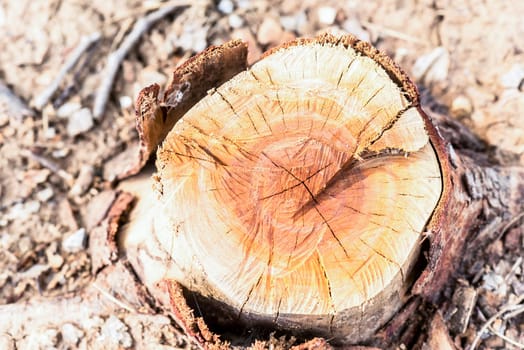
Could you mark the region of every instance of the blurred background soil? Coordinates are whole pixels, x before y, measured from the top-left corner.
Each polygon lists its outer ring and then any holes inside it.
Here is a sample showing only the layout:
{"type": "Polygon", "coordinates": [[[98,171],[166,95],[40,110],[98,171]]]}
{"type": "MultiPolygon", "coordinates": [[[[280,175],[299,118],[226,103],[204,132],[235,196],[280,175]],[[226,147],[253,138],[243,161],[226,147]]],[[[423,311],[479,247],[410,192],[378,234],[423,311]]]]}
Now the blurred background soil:
{"type": "MultiPolygon", "coordinates": [[[[13,1],[3,0],[0,5],[0,304],[22,303],[38,296],[57,296],[77,291],[91,280],[90,257],[86,249],[89,231],[104,210],[100,197],[113,186],[116,172],[136,145],[134,101],[140,88],[152,83],[168,84],[173,69],[195,53],[234,38],[241,38],[249,43],[251,64],[265,50],[296,37],[311,36],[324,31],[339,33],[349,32],[385,51],[412,77],[424,94],[431,96],[425,109],[447,114],[467,125],[504,163],[524,166],[524,1],[384,0],[380,1],[282,0],[158,1],[88,0],[13,1]],[[92,113],[95,95],[102,81],[109,54],[117,49],[136,22],[152,11],[173,4],[181,6],[155,23],[126,56],[115,79],[104,114],[100,118],[92,113]],[[47,101],[42,104],[42,95],[60,73],[69,58],[88,37],[93,40],[47,101]]],[[[486,320],[508,303],[524,294],[523,231],[516,225],[479,254],[479,260],[464,279],[477,290],[478,299],[467,331],[454,340],[462,346],[471,342],[486,320]]],[[[89,339],[101,341],[105,348],[128,348],[136,344],[124,317],[99,315],[92,334],[78,325],[55,330],[45,340],[51,348],[85,347],[89,339]],[[105,344],[100,338],[107,323],[129,337],[119,336],[105,344]]],[[[496,324],[482,336],[481,348],[518,348],[505,338],[524,344],[524,319],[522,315],[496,324]]],[[[168,323],[144,323],[142,327],[159,327],[160,331],[147,333],[151,344],[162,344],[166,349],[192,346],[168,323]]],[[[9,340],[0,334],[0,344],[16,344],[19,339],[9,340]]]]}

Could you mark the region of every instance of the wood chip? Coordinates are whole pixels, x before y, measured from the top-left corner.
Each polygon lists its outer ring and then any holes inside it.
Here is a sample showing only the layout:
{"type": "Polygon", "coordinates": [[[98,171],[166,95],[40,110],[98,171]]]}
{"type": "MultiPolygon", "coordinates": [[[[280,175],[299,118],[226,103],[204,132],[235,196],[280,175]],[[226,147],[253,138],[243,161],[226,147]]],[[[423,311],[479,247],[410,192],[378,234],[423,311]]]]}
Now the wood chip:
{"type": "Polygon", "coordinates": [[[468,326],[471,317],[472,311],[476,303],[477,297],[476,289],[470,286],[464,285],[460,285],[455,291],[452,298],[452,303],[448,312],[447,318],[449,319],[448,323],[451,331],[455,334],[461,334],[465,332],[468,326]]]}

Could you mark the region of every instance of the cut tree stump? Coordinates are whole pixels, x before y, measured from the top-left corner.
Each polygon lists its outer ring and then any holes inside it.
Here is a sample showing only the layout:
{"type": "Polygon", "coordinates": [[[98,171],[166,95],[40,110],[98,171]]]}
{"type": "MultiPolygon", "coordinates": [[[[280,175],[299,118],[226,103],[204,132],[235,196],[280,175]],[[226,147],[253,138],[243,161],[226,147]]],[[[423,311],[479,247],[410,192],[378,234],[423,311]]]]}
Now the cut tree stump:
{"type": "MultiPolygon", "coordinates": [[[[213,330],[258,327],[286,332],[305,338],[321,337],[336,345],[360,344],[387,347],[403,344],[410,346],[431,346],[447,335],[443,318],[448,304],[443,302],[453,291],[453,279],[473,258],[471,245],[483,246],[493,238],[484,228],[497,217],[503,223],[523,211],[524,175],[522,168],[501,165],[488,156],[483,145],[461,125],[439,114],[431,119],[422,109],[417,88],[400,68],[384,54],[353,37],[324,35],[295,41],[268,51],[259,62],[246,69],[246,45],[236,41],[210,48],[175,71],[173,83],[160,100],[157,84],[144,89],[137,102],[137,120],[142,150],[135,174],[158,145],[153,192],[149,182],[132,180],[122,186],[139,198],[120,236],[120,247],[149,291],[198,342],[206,348],[228,346],[213,330]]],[[[326,341],[303,346],[328,347],[326,341]]]]}

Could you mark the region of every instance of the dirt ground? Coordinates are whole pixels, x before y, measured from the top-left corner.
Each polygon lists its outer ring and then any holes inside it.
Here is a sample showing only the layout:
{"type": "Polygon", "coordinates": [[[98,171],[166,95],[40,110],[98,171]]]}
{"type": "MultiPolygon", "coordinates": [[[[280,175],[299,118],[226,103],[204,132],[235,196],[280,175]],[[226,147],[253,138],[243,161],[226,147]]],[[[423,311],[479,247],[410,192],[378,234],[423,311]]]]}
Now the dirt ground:
{"type": "MultiPolygon", "coordinates": [[[[503,163],[524,166],[524,2],[487,1],[424,1],[405,0],[369,1],[293,0],[149,1],[53,0],[47,1],[0,1],[0,155],[0,304],[27,305],[27,301],[73,294],[92,281],[91,261],[87,246],[90,231],[104,213],[103,198],[114,186],[117,170],[138,141],[135,127],[134,101],[140,88],[152,83],[168,84],[173,68],[211,44],[220,44],[232,38],[241,38],[249,43],[251,63],[266,49],[288,40],[328,30],[336,33],[349,32],[373,44],[390,55],[435,102],[427,110],[436,109],[461,121],[490,146],[503,163]],[[115,78],[104,113],[99,116],[93,109],[109,55],[123,43],[135,23],[152,11],[172,5],[181,5],[153,23],[126,55],[115,78]],[[66,71],[62,71],[78,52],[78,60],[66,71]],[[85,50],[76,51],[85,42],[85,50]]],[[[522,303],[524,292],[524,221],[516,219],[486,250],[478,253],[478,261],[464,277],[464,282],[474,287],[478,297],[466,332],[456,337],[456,345],[467,346],[481,331],[479,348],[515,349],[524,347],[524,312],[498,320],[485,329],[481,329],[488,319],[512,303],[522,303]]],[[[154,316],[123,311],[117,315],[101,312],[77,324],[65,317],[62,325],[29,330],[0,330],[0,349],[47,348],[115,348],[150,347],[166,349],[192,347],[191,342],[163,315],[154,316]]],[[[0,324],[10,315],[8,306],[0,306],[0,324]]]]}

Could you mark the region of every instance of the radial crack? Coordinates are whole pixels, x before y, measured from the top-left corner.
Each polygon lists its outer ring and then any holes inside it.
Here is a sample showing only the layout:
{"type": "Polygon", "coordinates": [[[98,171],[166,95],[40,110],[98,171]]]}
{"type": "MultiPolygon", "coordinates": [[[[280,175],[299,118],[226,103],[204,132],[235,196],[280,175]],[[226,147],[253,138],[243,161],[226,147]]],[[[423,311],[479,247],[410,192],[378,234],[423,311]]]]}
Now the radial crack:
{"type": "Polygon", "coordinates": [[[305,179],[294,185],[290,187],[288,187],[278,192],[262,197],[258,200],[265,200],[275,196],[277,196],[302,185],[304,182],[312,178],[322,171],[327,168],[331,165],[331,163],[321,168],[310,175],[305,179]]]}
{"type": "Polygon", "coordinates": [[[378,255],[388,262],[393,264],[398,267],[401,275],[402,281],[404,281],[404,273],[399,263],[395,261],[388,257],[371,245],[365,241],[361,238],[359,238],[359,241],[378,255]]]}
{"type": "MultiPolygon", "coordinates": [[[[265,156],[271,162],[277,167],[281,168],[298,181],[301,182],[315,204],[318,204],[317,200],[314,194],[304,182],[290,171],[286,168],[280,165],[275,162],[268,156],[263,152],[260,153],[265,156]]],[[[316,205],[314,207],[316,212],[317,212],[330,232],[344,252],[347,257],[350,258],[347,251],[334,231],[316,205]]]]}

